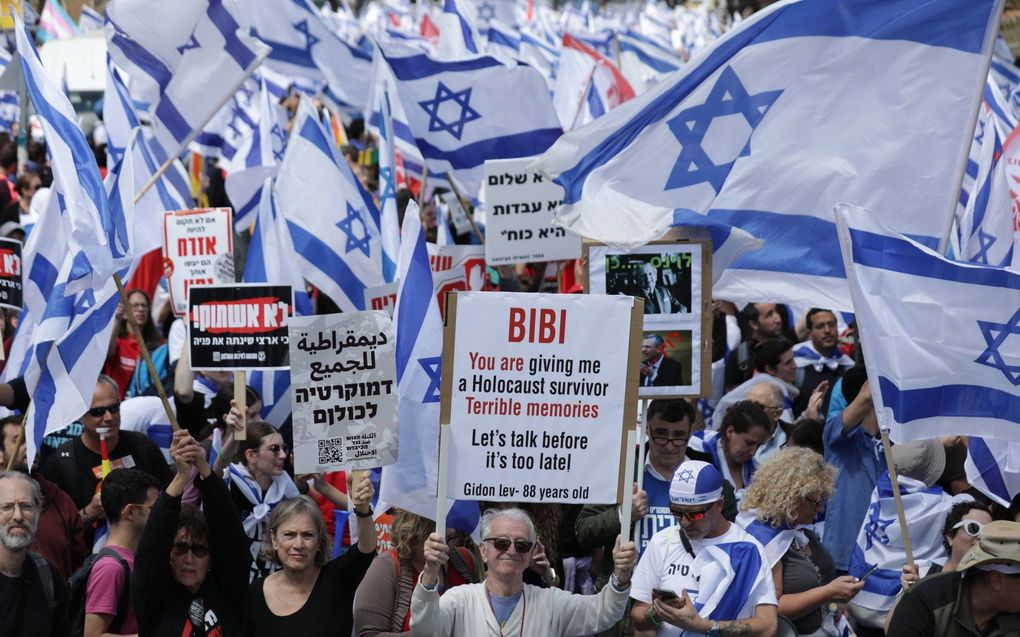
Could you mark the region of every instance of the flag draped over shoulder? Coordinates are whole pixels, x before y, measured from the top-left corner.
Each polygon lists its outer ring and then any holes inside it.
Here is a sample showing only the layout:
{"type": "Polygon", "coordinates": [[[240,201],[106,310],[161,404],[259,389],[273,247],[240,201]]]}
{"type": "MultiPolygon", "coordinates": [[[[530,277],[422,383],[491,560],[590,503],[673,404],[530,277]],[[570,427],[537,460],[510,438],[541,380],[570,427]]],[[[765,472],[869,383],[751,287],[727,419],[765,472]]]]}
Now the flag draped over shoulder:
{"type": "Polygon", "coordinates": [[[977,0],[963,12],[955,1],[794,0],[775,4],[751,16],[651,90],[560,139],[534,166],[564,187],[564,200],[556,215],[562,224],[583,236],[620,245],[638,245],[660,237],[681,209],[740,228],[765,241],[765,248],[736,260],[712,291],[717,297],[752,301],[765,297],[801,305],[816,304],[851,311],[830,208],[847,199],[866,207],[896,210],[888,216],[895,229],[935,246],[948,231],[975,111],[1002,3],[998,0],[977,0]],[[934,139],[933,129],[948,131],[934,139]]]}
{"type": "Polygon", "coordinates": [[[890,427],[893,440],[902,441],[960,434],[1020,441],[1020,272],[952,261],[924,246],[895,232],[871,212],[841,204],[835,214],[863,349],[867,352],[869,377],[880,425],[890,427]]]}

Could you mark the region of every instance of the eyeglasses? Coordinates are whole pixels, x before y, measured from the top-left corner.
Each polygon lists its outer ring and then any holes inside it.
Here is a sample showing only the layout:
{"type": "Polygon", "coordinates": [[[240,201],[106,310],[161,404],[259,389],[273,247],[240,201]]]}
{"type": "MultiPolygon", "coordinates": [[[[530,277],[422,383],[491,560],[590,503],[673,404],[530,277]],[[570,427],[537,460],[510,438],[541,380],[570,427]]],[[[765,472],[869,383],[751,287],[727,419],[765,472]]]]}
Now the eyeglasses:
{"type": "Polygon", "coordinates": [[[525,554],[530,553],[535,544],[534,542],[519,539],[511,541],[509,538],[497,537],[499,538],[487,538],[482,541],[492,542],[493,547],[500,552],[504,552],[508,550],[512,544],[518,554],[525,554]]]}
{"type": "Polygon", "coordinates": [[[289,453],[289,447],[285,445],[278,444],[274,444],[264,448],[274,455],[279,455],[281,452],[285,455],[289,453]]]}
{"type": "Polygon", "coordinates": [[[20,509],[23,515],[29,515],[34,514],[38,507],[34,503],[26,502],[8,502],[6,503],[0,504],[0,515],[7,516],[13,515],[16,507],[20,509]]]}
{"type": "Polygon", "coordinates": [[[665,447],[669,444],[676,448],[685,447],[688,443],[688,438],[685,437],[675,438],[652,436],[652,439],[657,445],[665,447]]]}
{"type": "Polygon", "coordinates": [[[976,538],[980,537],[983,527],[982,523],[972,520],[962,520],[953,526],[952,530],[957,530],[961,528],[970,536],[976,538]]]}
{"type": "Polygon", "coordinates": [[[699,521],[705,518],[708,510],[712,507],[710,506],[703,509],[695,511],[671,511],[671,512],[677,520],[686,520],[690,522],[694,522],[699,521]]]}
{"type": "Polygon", "coordinates": [[[86,413],[90,416],[96,418],[102,418],[107,411],[112,415],[116,415],[119,414],[120,408],[120,403],[118,402],[110,405],[91,408],[86,413]]]}
{"type": "Polygon", "coordinates": [[[189,552],[196,558],[203,558],[209,555],[209,547],[205,545],[192,544],[181,542],[177,542],[173,544],[172,549],[173,554],[177,556],[182,556],[189,552]]]}

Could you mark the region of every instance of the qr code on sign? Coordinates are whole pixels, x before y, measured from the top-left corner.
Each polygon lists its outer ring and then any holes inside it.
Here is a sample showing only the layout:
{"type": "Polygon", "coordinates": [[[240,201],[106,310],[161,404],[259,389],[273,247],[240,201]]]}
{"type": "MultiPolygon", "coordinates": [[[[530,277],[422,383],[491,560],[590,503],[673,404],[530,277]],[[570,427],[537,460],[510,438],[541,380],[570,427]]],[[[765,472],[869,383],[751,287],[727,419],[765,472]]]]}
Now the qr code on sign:
{"type": "Polygon", "coordinates": [[[343,438],[332,438],[334,439],[317,440],[318,460],[319,465],[338,463],[343,461],[342,446],[343,442],[343,438]]]}

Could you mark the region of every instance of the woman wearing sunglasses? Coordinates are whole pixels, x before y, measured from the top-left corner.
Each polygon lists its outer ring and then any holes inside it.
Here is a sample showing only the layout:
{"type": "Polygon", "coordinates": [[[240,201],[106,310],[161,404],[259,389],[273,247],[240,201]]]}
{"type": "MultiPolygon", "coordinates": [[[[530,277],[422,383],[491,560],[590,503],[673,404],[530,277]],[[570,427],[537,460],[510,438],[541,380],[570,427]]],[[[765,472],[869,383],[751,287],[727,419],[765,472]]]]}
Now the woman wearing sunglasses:
{"type": "Polygon", "coordinates": [[[177,431],[171,443],[170,453],[178,472],[153,505],[136,554],[132,598],[138,620],[140,634],[156,637],[205,637],[213,635],[239,636],[247,588],[250,557],[240,519],[223,482],[211,471],[200,445],[185,431],[177,431]],[[181,499],[193,467],[198,470],[194,483],[202,498],[205,514],[192,507],[182,508],[181,499]]]}
{"type": "MultiPolygon", "coordinates": [[[[974,501],[956,503],[948,513],[943,532],[943,543],[948,559],[942,564],[932,563],[926,574],[931,575],[945,571],[954,571],[965,553],[979,540],[983,525],[991,522],[992,518],[988,508],[974,501]]],[[[902,566],[901,584],[904,589],[909,588],[920,579],[917,564],[912,567],[908,565],[902,566]]]]}

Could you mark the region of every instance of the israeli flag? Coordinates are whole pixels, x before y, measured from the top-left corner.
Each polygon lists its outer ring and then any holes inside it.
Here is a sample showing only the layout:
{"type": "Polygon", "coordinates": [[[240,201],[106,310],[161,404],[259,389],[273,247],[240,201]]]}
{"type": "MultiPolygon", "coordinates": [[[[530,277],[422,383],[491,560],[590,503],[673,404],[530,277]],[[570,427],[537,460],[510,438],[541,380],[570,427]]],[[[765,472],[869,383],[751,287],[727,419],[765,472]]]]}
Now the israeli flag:
{"type": "Polygon", "coordinates": [[[480,48],[481,38],[475,23],[474,9],[469,0],[444,0],[443,10],[439,18],[439,25],[440,31],[438,57],[442,59],[456,59],[473,56],[483,52],[480,48]]]}
{"type": "Polygon", "coordinates": [[[382,468],[380,500],[430,519],[435,517],[437,507],[439,412],[443,323],[440,318],[418,206],[411,200],[405,212],[402,227],[400,265],[397,278],[400,282],[394,316],[396,340],[400,453],[396,463],[382,468]]]}
{"type": "Polygon", "coordinates": [[[553,90],[557,67],[560,54],[560,41],[548,38],[538,24],[522,28],[518,59],[539,72],[545,80],[550,92],[553,90]]]}
{"type": "Polygon", "coordinates": [[[645,92],[683,64],[683,60],[679,53],[654,39],[643,35],[631,29],[627,29],[618,33],[620,65],[620,70],[637,93],[640,94],[645,92]]]}
{"type": "Polygon", "coordinates": [[[543,153],[562,132],[544,82],[534,69],[522,65],[506,66],[494,57],[482,56],[468,60],[442,61],[432,59],[426,54],[392,44],[379,44],[396,80],[396,88],[411,130],[431,173],[442,175],[449,172],[462,184],[472,197],[478,194],[484,174],[484,161],[489,159],[526,157],[543,153]]]}
{"type": "Polygon", "coordinates": [[[935,247],[948,232],[974,114],[1002,4],[1001,0],[977,0],[962,11],[954,0],[785,0],[756,13],[655,88],[583,128],[566,135],[532,166],[564,186],[564,202],[556,214],[561,224],[584,237],[631,247],[659,238],[676,220],[675,210],[685,210],[744,229],[765,242],[765,248],[735,261],[712,292],[722,299],[753,300],[765,297],[799,305],[821,304],[838,310],[851,311],[830,210],[836,202],[850,200],[867,207],[896,210],[888,216],[895,229],[935,247]],[[931,129],[957,132],[933,139],[931,129]]]}
{"type": "Polygon", "coordinates": [[[836,222],[863,346],[868,356],[869,375],[879,424],[890,427],[894,441],[922,439],[965,432],[969,435],[1020,441],[1020,337],[1020,272],[951,261],[919,243],[897,234],[874,214],[845,204],[836,208],[836,222]]]}
{"type": "Polygon", "coordinates": [[[487,53],[506,61],[518,61],[521,37],[518,31],[496,20],[489,23],[486,48],[487,53]]]}
{"type": "MultiPolygon", "coordinates": [[[[388,65],[377,48],[373,63],[373,80],[369,97],[369,108],[365,114],[366,128],[379,139],[384,136],[383,126],[384,116],[383,112],[384,94],[388,95],[392,135],[389,139],[393,148],[394,165],[398,166],[398,158],[407,177],[421,185],[424,175],[425,161],[408,124],[408,120],[402,104],[395,91],[396,82],[388,65]]],[[[430,181],[436,178],[434,174],[429,177],[430,181]]]]}
{"type": "Polygon", "coordinates": [[[969,483],[984,494],[1004,507],[1009,507],[1013,500],[1020,491],[1020,442],[987,441],[982,437],[972,436],[968,440],[968,453],[965,463],[966,474],[969,483]]]}
{"type": "Polygon", "coordinates": [[[748,541],[736,541],[700,547],[692,570],[699,574],[697,598],[693,600],[699,615],[710,620],[727,620],[752,616],[756,605],[775,603],[774,586],[769,569],[764,565],[762,550],[758,544],[748,541]]]}
{"type": "Polygon", "coordinates": [[[379,144],[380,229],[381,233],[383,277],[386,283],[394,281],[396,274],[396,262],[399,256],[399,244],[400,238],[399,215],[396,197],[397,189],[397,169],[393,122],[389,86],[384,84],[379,93],[382,118],[380,129],[379,144]]]}
{"type": "Polygon", "coordinates": [[[808,544],[808,539],[802,530],[782,524],[777,527],[759,519],[754,509],[739,512],[736,523],[762,545],[766,564],[769,569],[773,568],[782,558],[796,541],[800,547],[808,544]]]}
{"type": "Polygon", "coordinates": [[[54,177],[52,186],[53,196],[60,201],[71,258],[64,280],[68,295],[91,288],[100,288],[117,271],[130,263],[133,254],[130,242],[133,208],[110,208],[94,156],[76,122],[77,118],[66,96],[46,75],[32,39],[20,19],[15,18],[15,30],[18,54],[28,96],[44,131],[54,177]]]}
{"type": "MultiPolygon", "coordinates": [[[[899,522],[889,472],[883,472],[873,490],[868,510],[849,564],[849,574],[859,578],[877,564],[878,568],[867,580],[864,587],[851,602],[851,613],[855,607],[884,613],[891,610],[901,588],[900,581],[901,567],[907,562],[902,531],[899,522]]],[[[906,516],[915,561],[926,570],[935,562],[943,563],[946,558],[942,533],[948,511],[957,500],[938,487],[927,488],[923,482],[899,475],[899,488],[906,516]]],[[[962,496],[961,500],[970,500],[970,496],[962,496]]]]}
{"type": "Polygon", "coordinates": [[[160,145],[177,155],[183,152],[185,146],[213,116],[223,103],[223,99],[234,92],[268,53],[268,48],[248,35],[234,0],[182,0],[171,3],[152,3],[145,0],[114,0],[106,8],[108,51],[118,65],[127,72],[142,97],[149,105],[155,135],[160,145]]]}
{"type": "Polygon", "coordinates": [[[78,28],[81,33],[86,33],[104,28],[104,17],[94,9],[88,6],[83,4],[81,8],[81,14],[78,23],[78,28]]]}
{"type": "Polygon", "coordinates": [[[266,64],[274,70],[291,78],[302,78],[308,83],[323,85],[323,96],[337,105],[365,109],[370,88],[372,55],[352,45],[338,36],[324,18],[308,0],[292,0],[285,2],[267,2],[263,0],[239,0],[245,16],[251,21],[252,34],[271,48],[266,64]]]}
{"type": "Polygon", "coordinates": [[[275,184],[275,198],[277,209],[286,220],[296,250],[298,267],[303,277],[332,299],[342,311],[365,310],[364,288],[383,285],[379,212],[371,196],[362,186],[344,159],[340,157],[330,134],[325,130],[309,100],[302,97],[275,184]]]}
{"type": "Polygon", "coordinates": [[[553,98],[553,102],[560,122],[565,130],[569,131],[591,122],[617,106],[635,96],[634,91],[618,69],[606,57],[578,38],[564,34],[553,98]]]}

